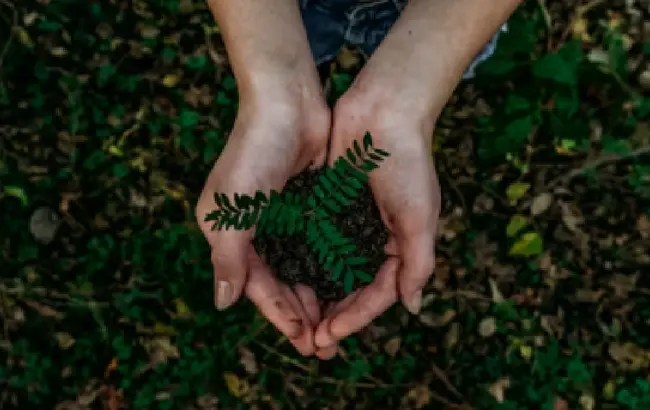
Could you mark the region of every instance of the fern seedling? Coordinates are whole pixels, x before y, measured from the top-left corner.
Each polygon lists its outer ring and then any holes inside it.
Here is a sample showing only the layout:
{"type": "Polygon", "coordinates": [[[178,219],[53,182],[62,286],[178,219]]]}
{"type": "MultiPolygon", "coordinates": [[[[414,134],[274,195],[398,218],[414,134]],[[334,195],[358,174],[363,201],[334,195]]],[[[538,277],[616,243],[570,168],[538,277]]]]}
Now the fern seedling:
{"type": "Polygon", "coordinates": [[[325,168],[308,195],[300,195],[290,192],[271,191],[270,196],[258,190],[253,197],[246,194],[235,194],[232,200],[225,193],[215,193],[214,198],[217,208],[206,216],[205,221],[213,221],[212,230],[232,229],[239,230],[255,229],[255,236],[269,235],[284,236],[303,234],[309,247],[316,256],[319,264],[330,273],[333,281],[343,281],[343,288],[348,293],[352,291],[355,279],[368,282],[373,278],[363,270],[366,258],[357,255],[357,248],[353,241],[342,234],[332,220],[332,216],[342,212],[359,198],[368,180],[368,173],[378,168],[380,162],[391,154],[379,148],[375,148],[370,133],[366,133],[361,142],[355,140],[352,147],[348,148],[344,156],[338,158],[333,165],[325,168]]]}

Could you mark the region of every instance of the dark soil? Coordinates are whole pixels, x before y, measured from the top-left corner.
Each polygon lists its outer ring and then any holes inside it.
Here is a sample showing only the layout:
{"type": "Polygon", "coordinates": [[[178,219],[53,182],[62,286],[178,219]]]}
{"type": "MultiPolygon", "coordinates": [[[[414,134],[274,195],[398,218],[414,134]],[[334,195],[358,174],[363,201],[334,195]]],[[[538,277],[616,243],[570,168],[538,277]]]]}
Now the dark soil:
{"type": "MultiPolygon", "coordinates": [[[[267,236],[256,238],[254,245],[258,253],[271,267],[281,280],[290,285],[301,283],[313,287],[320,301],[331,301],[341,299],[345,294],[343,289],[342,278],[335,282],[331,278],[331,274],[318,263],[317,257],[306,243],[306,238],[300,234],[288,237],[267,236]]],[[[384,246],[387,242],[388,232],[381,219],[379,211],[368,187],[363,194],[343,213],[333,216],[333,220],[345,236],[353,240],[358,248],[358,255],[366,257],[369,261],[364,268],[367,273],[374,276],[378,269],[385,260],[384,246]]],[[[321,171],[306,171],[289,180],[285,188],[286,191],[309,194],[321,171]]],[[[361,281],[355,280],[355,289],[363,285],[361,281]]]]}

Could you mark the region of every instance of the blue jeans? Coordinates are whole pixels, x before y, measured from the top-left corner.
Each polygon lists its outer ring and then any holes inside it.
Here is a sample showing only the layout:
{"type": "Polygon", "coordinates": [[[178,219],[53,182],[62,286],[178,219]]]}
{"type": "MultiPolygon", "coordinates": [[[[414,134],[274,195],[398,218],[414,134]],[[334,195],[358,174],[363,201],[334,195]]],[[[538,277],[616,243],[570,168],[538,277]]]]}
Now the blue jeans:
{"type": "MultiPolygon", "coordinates": [[[[317,65],[330,61],[336,56],[343,45],[358,47],[366,57],[370,56],[379,45],[406,5],[409,0],[299,0],[302,16],[307,32],[311,50],[317,65]]],[[[469,78],[473,77],[476,66],[489,57],[494,51],[499,34],[506,29],[505,25],[491,40],[476,57],[465,73],[464,78],[469,78]]]]}

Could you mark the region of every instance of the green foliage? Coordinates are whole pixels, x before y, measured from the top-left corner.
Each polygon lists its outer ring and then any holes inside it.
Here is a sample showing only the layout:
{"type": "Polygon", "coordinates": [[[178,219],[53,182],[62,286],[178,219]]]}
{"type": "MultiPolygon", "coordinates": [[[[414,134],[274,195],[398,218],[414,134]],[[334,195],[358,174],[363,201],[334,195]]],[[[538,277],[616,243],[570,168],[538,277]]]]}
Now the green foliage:
{"type": "Polygon", "coordinates": [[[332,167],[326,166],[319,177],[310,194],[304,197],[290,192],[271,191],[269,196],[259,190],[254,196],[236,193],[232,202],[226,193],[215,193],[214,198],[217,208],[205,217],[205,221],[213,222],[211,230],[247,230],[255,227],[255,235],[304,235],[308,244],[325,270],[331,272],[333,281],[343,278],[344,289],[348,292],[352,290],[355,278],[369,283],[372,277],[362,270],[367,259],[355,255],[357,249],[352,240],[343,236],[330,218],[340,213],[359,197],[368,178],[367,174],[378,167],[378,163],[388,157],[389,153],[373,146],[372,135],[366,133],[361,144],[355,140],[352,147],[346,150],[346,155],[336,159],[332,167]]]}

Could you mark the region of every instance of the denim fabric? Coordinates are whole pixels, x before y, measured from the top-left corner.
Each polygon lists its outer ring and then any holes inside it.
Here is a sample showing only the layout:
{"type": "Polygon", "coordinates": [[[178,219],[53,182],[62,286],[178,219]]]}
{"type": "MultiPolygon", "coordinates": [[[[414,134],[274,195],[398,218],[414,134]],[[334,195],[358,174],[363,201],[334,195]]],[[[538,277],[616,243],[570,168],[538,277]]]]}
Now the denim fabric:
{"type": "MultiPolygon", "coordinates": [[[[333,59],[338,53],[343,45],[356,46],[369,58],[379,45],[406,5],[408,0],[299,0],[303,20],[306,28],[311,49],[315,60],[318,65],[333,59]]],[[[469,78],[473,77],[476,66],[489,57],[494,51],[499,34],[506,29],[505,25],[491,40],[477,56],[465,73],[464,78],[469,78]]]]}

